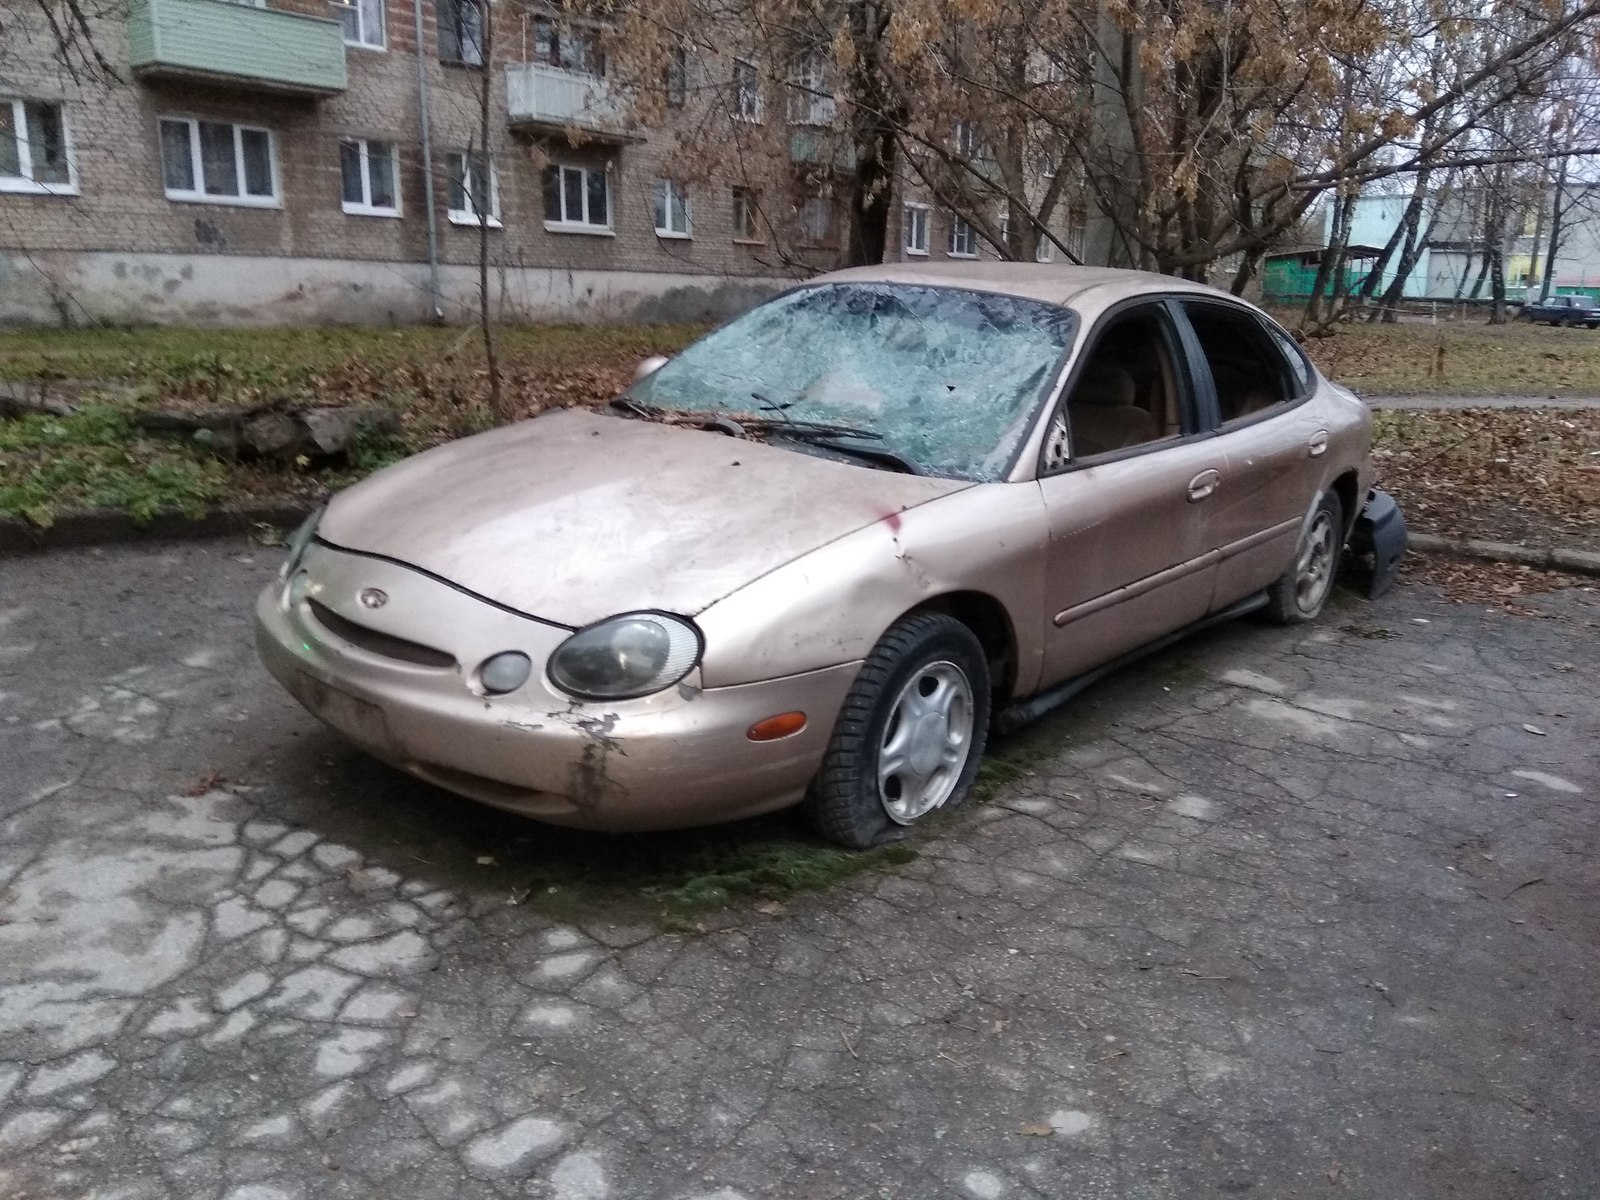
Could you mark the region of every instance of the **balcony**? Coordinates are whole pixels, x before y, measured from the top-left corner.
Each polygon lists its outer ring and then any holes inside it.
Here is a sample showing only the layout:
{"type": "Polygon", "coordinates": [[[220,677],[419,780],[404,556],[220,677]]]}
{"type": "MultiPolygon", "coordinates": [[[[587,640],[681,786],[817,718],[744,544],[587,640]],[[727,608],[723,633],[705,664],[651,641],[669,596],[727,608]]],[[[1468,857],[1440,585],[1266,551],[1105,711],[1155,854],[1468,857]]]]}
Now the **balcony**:
{"type": "Polygon", "coordinates": [[[326,97],[345,92],[347,80],[343,32],[339,21],[221,0],[131,0],[127,16],[131,69],[140,79],[210,85],[299,96],[326,97]]]}
{"type": "Polygon", "coordinates": [[[794,164],[852,172],[856,166],[855,148],[851,141],[839,132],[816,128],[792,128],[790,134],[789,143],[790,159],[794,164]]]}
{"type": "Polygon", "coordinates": [[[568,137],[575,140],[614,144],[642,141],[642,137],[627,130],[626,106],[601,77],[536,63],[510,65],[506,70],[508,123],[513,130],[537,136],[568,137]]]}

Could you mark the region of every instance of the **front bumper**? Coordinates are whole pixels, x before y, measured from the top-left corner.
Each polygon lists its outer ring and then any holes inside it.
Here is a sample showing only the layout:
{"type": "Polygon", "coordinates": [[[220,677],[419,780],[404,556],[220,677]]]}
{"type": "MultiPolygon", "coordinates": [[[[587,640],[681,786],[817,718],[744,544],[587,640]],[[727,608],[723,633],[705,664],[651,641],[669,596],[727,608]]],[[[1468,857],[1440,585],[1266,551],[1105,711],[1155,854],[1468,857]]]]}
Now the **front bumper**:
{"type": "Polygon", "coordinates": [[[541,667],[569,631],[498,608],[436,579],[397,564],[314,545],[291,580],[270,584],[257,599],[256,638],[267,670],[308,710],[369,753],[425,780],[487,804],[561,825],[608,831],[663,829],[731,820],[777,809],[798,801],[819,767],[832,725],[861,664],[849,663],[786,678],[724,688],[700,689],[697,671],[675,688],[642,699],[581,703],[553,689],[541,667]],[[528,684],[507,696],[489,696],[473,688],[474,667],[490,655],[515,648],[526,652],[537,666],[528,684]],[[761,719],[797,709],[810,718],[803,731],[777,741],[751,742],[746,731],[761,719]],[[377,588],[387,597],[377,609],[363,606],[358,597],[377,588]]]}

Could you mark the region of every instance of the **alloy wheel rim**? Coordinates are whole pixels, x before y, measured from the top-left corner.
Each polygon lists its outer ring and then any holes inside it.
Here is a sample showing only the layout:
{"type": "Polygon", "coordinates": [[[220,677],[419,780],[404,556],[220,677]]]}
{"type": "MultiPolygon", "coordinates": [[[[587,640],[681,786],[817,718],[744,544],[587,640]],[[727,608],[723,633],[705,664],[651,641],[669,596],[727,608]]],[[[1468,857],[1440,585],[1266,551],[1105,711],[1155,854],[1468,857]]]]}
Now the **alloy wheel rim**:
{"type": "Polygon", "coordinates": [[[1331,583],[1334,554],[1333,522],[1329,513],[1321,510],[1315,517],[1297,561],[1296,574],[1296,599],[1302,611],[1311,612],[1320,605],[1331,583]]]}
{"type": "Polygon", "coordinates": [[[940,661],[923,666],[911,676],[895,700],[886,723],[878,755],[878,788],[884,811],[897,824],[909,824],[946,803],[954,793],[970,755],[974,723],[973,691],[965,673],[955,663],[940,661]]]}

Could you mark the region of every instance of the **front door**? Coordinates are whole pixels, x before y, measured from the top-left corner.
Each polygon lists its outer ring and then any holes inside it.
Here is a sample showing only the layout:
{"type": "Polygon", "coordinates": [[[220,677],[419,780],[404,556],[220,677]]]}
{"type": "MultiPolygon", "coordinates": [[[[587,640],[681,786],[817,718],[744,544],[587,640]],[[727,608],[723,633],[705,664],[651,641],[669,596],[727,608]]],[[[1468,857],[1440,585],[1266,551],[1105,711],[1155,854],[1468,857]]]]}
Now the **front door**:
{"type": "Polygon", "coordinates": [[[1148,302],[1111,311],[1093,334],[1065,392],[1065,401],[1053,419],[1039,476],[1050,529],[1046,578],[1044,687],[1069,678],[1204,616],[1210,605],[1217,551],[1208,512],[1223,483],[1224,456],[1204,431],[1170,311],[1164,302],[1148,302]]]}

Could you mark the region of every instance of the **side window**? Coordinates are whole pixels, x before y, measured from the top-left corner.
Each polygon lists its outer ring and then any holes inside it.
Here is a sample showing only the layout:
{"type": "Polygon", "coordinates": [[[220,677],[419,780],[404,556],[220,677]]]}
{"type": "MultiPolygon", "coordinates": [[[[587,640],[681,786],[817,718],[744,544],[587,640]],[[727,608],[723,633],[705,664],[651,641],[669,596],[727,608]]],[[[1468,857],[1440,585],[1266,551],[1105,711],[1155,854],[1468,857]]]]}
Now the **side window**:
{"type": "Polygon", "coordinates": [[[1161,308],[1151,306],[1120,314],[1098,332],[1075,376],[1064,405],[1056,413],[1046,437],[1043,466],[1046,472],[1059,469],[1068,462],[1174,440],[1184,433],[1177,372],[1161,308]]]}
{"type": "Polygon", "coordinates": [[[1223,423],[1253,417],[1295,398],[1300,390],[1291,387],[1291,371],[1283,353],[1252,313],[1217,304],[1184,302],[1184,310],[1197,337],[1210,370],[1223,423]]]}
{"type": "Polygon", "coordinates": [[[1309,388],[1311,381],[1311,372],[1303,352],[1289,335],[1275,326],[1268,326],[1269,334],[1282,352],[1288,364],[1296,396],[1304,395],[1309,388]]]}

